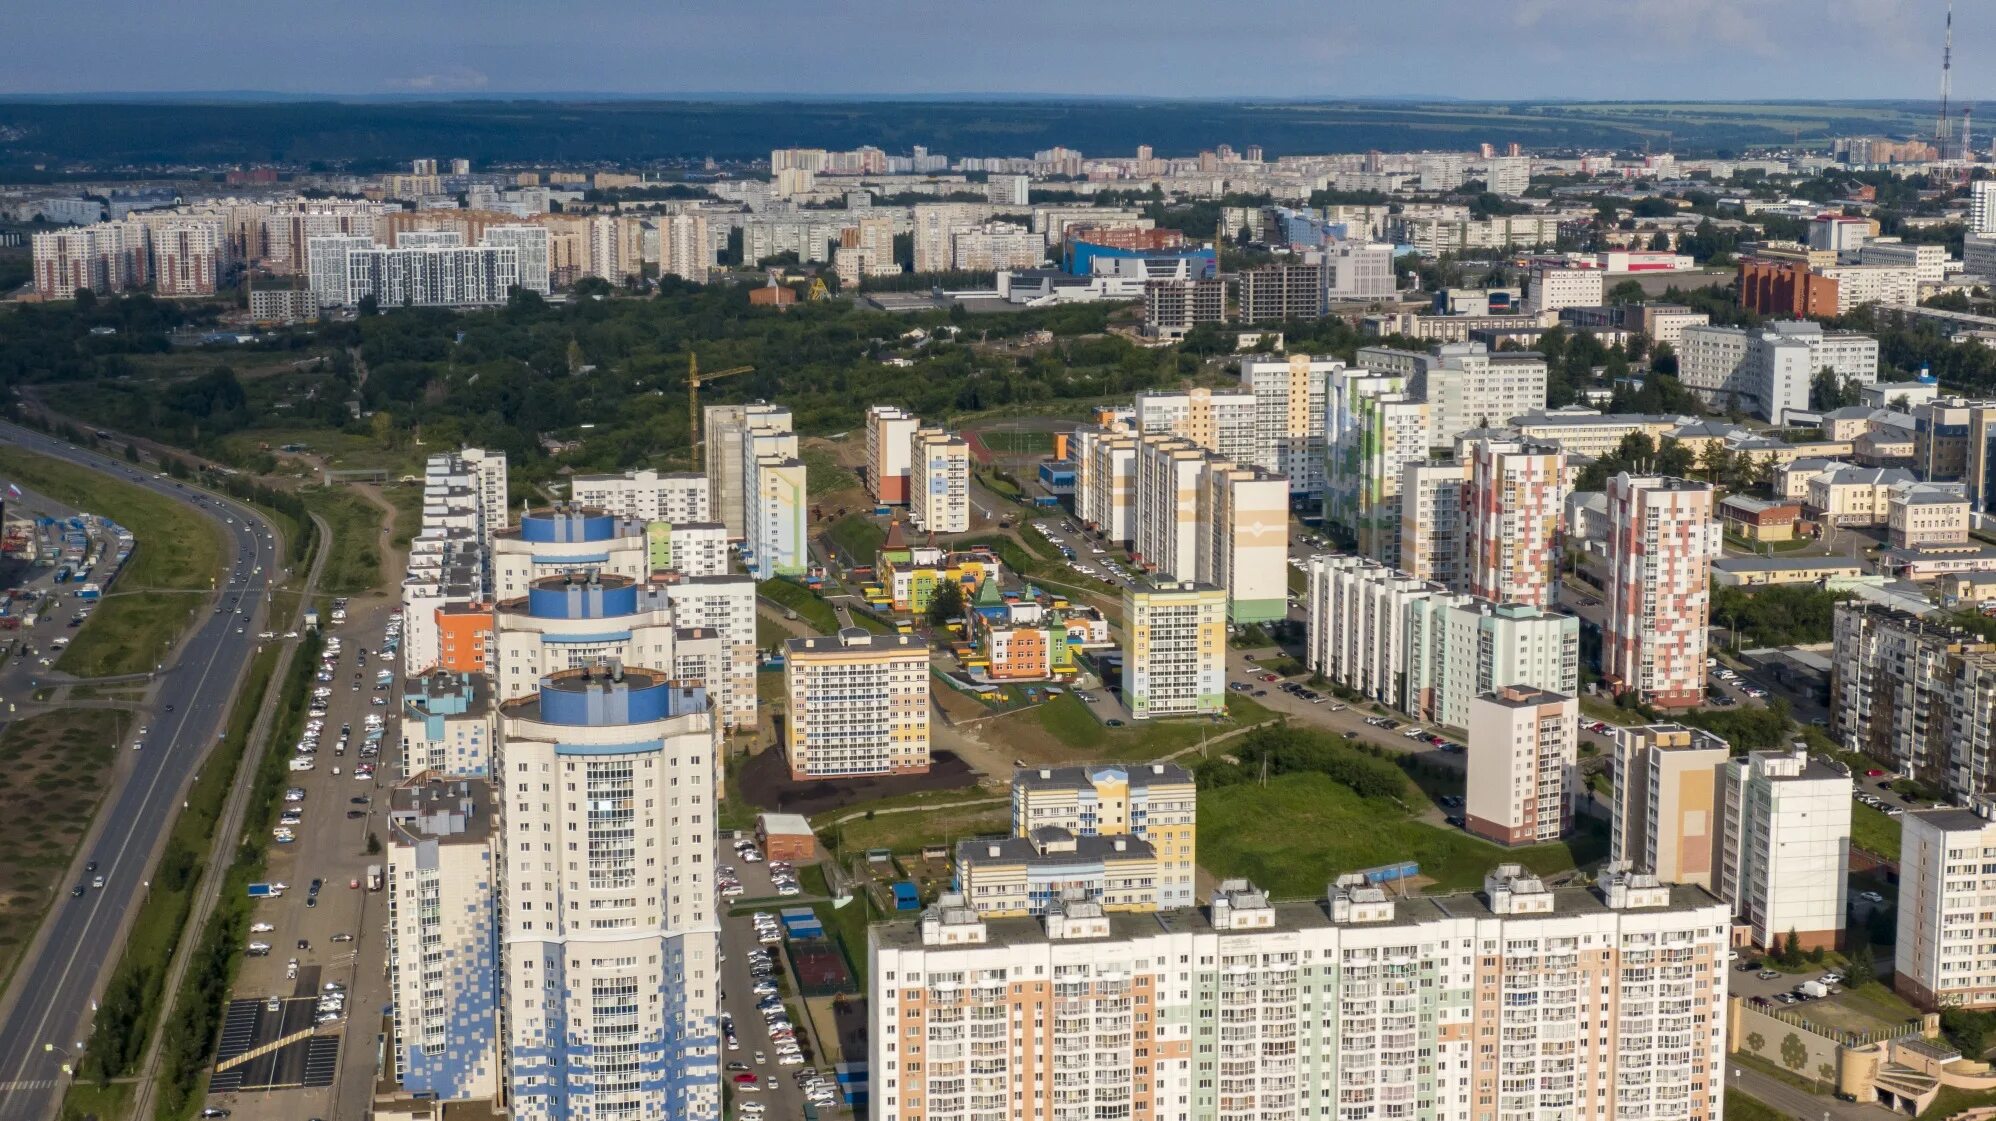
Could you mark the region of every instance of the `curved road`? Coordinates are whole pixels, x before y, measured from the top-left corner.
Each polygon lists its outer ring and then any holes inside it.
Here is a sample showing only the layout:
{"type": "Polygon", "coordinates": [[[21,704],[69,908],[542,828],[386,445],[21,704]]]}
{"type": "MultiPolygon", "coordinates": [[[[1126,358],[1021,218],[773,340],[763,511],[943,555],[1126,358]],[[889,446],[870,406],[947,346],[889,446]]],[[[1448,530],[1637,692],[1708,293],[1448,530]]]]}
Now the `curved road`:
{"type": "Polygon", "coordinates": [[[267,582],[279,564],[273,530],[262,516],[236,502],[158,477],[145,468],[86,451],[34,431],[0,421],[0,442],[70,462],[188,504],[202,498],[199,509],[226,531],[232,554],[225,561],[242,567],[243,579],[228,579],[220,589],[220,610],[197,615],[196,628],[161,675],[155,703],[173,705],[174,712],[152,711],[143,751],[123,753],[129,769],[108,795],[84,844],[84,859],[97,861],[107,886],[72,899],[72,880],[63,880],[39,935],[0,1008],[0,1121],[42,1121],[54,1115],[64,1077],[60,1069],[89,1032],[92,1003],[122,947],[126,921],[142,897],[153,859],[180,806],[181,792],[225,726],[241,677],[258,645],[267,582]]]}

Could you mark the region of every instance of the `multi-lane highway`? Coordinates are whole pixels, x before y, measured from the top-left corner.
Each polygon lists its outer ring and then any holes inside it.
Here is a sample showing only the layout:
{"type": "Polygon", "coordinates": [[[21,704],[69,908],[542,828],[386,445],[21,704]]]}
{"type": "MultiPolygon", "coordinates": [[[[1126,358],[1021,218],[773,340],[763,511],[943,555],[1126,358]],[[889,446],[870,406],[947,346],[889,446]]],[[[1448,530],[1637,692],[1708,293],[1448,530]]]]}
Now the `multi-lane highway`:
{"type": "Polygon", "coordinates": [[[266,614],[266,586],[279,567],[276,538],[267,522],[253,510],[116,459],[83,450],[30,430],[0,422],[0,442],[93,470],[193,506],[226,532],[228,550],[216,600],[205,602],[196,617],[194,632],[158,674],[152,712],[139,719],[150,726],[142,751],[126,751],[79,859],[97,861],[106,886],[76,898],[65,880],[38,937],[0,1002],[0,1121],[41,1121],[54,1115],[64,1078],[60,1070],[89,1032],[93,999],[120,951],[125,921],[144,896],[154,857],[180,806],[182,790],[222,731],[266,614]]]}

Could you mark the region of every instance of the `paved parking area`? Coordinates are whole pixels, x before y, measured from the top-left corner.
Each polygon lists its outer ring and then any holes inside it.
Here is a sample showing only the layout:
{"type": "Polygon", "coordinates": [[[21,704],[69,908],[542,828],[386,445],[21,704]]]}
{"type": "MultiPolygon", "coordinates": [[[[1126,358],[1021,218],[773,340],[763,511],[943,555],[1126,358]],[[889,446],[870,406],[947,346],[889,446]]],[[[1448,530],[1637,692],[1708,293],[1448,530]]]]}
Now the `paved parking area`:
{"type": "MultiPolygon", "coordinates": [[[[289,885],[284,896],[258,902],[252,920],[270,923],[275,930],[249,935],[272,945],[269,956],[247,958],[237,979],[234,1004],[262,1005],[270,996],[285,998],[287,1024],[298,1006],[303,1028],[312,1026],[319,990],[329,980],[345,986],[347,1019],[323,1027],[314,1036],[257,1062],[234,1079],[217,1075],[208,1104],[230,1109],[236,1121],[295,1121],[306,1117],[351,1118],[366,1115],[375,1075],[380,1012],[390,1001],[385,973],[386,900],[364,889],[368,865],[386,863],[386,853],[367,853],[369,833],[385,838],[386,791],[401,772],[394,717],[399,685],[376,692],[376,672],[401,666],[380,661],[379,648],[392,604],[382,599],[349,604],[349,621],[328,631],[342,646],[331,681],[312,684],[330,689],[315,769],[287,774],[288,784],[305,790],[302,821],[292,827],[295,841],[271,846],[265,879],[289,885]],[[353,772],[370,713],[383,716],[386,726],[376,775],[357,780],[353,772]],[[352,725],[352,740],[343,754],[334,754],[341,724],[352,725]],[[286,961],[299,959],[299,977],[286,978],[286,961]],[[315,903],[308,889],[313,879],[322,881],[315,903]],[[391,703],[373,705],[376,696],[391,703]]],[[[274,747],[289,758],[295,744],[282,742],[274,747]]]]}

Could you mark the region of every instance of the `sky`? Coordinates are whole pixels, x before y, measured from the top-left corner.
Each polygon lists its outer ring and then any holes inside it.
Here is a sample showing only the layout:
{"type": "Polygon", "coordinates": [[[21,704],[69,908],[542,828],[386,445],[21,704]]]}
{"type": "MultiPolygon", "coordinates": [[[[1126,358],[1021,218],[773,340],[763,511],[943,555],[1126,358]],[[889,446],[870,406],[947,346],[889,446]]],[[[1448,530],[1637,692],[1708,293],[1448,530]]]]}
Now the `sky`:
{"type": "MultiPolygon", "coordinates": [[[[85,27],[66,19],[10,19],[0,94],[256,91],[361,95],[543,93],[818,95],[1020,94],[1155,97],[1405,97],[1727,100],[1936,97],[1944,0],[949,0],[182,0],[95,0],[85,27]]],[[[1996,5],[1964,0],[1956,16],[1954,92],[1958,101],[1995,93],[1996,5]]]]}

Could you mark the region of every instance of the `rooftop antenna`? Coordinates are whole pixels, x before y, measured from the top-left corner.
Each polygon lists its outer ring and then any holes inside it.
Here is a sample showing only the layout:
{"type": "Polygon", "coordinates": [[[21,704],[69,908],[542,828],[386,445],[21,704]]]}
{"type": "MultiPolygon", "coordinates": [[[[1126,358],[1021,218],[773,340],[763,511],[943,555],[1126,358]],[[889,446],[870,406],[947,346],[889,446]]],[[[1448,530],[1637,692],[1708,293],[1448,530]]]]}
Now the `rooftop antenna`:
{"type": "Polygon", "coordinates": [[[1951,146],[1953,124],[1949,111],[1951,72],[1952,0],[1948,0],[1944,38],[1943,61],[1941,72],[1941,95],[1934,136],[1934,142],[1937,157],[1945,159],[1951,146]]]}

